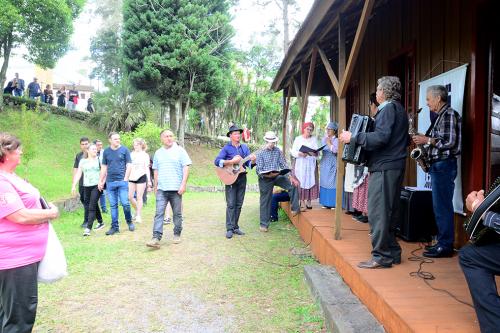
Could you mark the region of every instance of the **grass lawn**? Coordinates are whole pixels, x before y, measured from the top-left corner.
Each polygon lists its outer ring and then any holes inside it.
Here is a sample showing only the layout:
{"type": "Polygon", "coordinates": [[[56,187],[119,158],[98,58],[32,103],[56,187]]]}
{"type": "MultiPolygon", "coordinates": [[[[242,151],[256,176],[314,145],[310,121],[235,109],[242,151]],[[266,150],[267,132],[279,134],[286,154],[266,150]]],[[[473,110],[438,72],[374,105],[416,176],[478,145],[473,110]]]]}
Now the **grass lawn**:
{"type": "MultiPolygon", "coordinates": [[[[258,194],[247,194],[239,226],[248,234],[225,240],[225,207],[223,193],[187,193],[184,197],[184,227],[181,244],[172,244],[172,225],[165,226],[161,250],[151,250],[144,245],[151,238],[154,197],[150,196],[150,202],[136,231],[131,234],[122,222],[121,233],[115,236],[104,236],[105,230],[95,231],[91,237],[83,238],[79,226],[82,219],[82,211],[64,214],[54,225],[65,248],[70,275],[61,281],[51,285],[40,285],[38,314],[34,332],[325,332],[324,325],[319,309],[309,293],[303,277],[303,266],[315,262],[310,256],[298,257],[291,254],[291,249],[304,247],[295,229],[283,214],[278,223],[273,223],[268,233],[258,232],[258,194]]],[[[105,222],[109,227],[109,215],[105,215],[105,222]]]]}

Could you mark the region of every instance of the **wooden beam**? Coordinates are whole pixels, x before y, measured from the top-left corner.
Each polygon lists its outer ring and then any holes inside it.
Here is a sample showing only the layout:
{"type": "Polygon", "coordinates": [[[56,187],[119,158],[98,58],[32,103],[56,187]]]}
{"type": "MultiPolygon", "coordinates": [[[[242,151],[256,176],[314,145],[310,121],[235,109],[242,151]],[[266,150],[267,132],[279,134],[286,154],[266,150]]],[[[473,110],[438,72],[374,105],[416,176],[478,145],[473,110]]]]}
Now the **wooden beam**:
{"type": "MultiPolygon", "coordinates": [[[[336,186],[337,190],[335,216],[334,239],[338,240],[341,239],[341,231],[342,225],[341,221],[342,215],[342,197],[344,185],[345,164],[342,160],[342,154],[344,146],[341,142],[339,142],[337,158],[337,173],[336,186]]],[[[345,71],[346,61],[345,32],[342,16],[339,13],[338,18],[338,34],[339,66],[338,71],[340,80],[343,80],[345,71]]],[[[339,95],[338,102],[339,132],[346,127],[346,100],[345,95],[343,96],[339,95]]]]}
{"type": "Polygon", "coordinates": [[[362,41],[367,27],[372,10],[374,6],[375,0],[365,0],[364,6],[363,8],[358,26],[349,57],[345,71],[345,75],[341,78],[340,91],[340,96],[345,96],[347,92],[347,88],[350,83],[350,79],[353,73],[354,69],[354,65],[356,61],[361,48],[362,41]]]}
{"type": "Polygon", "coordinates": [[[331,82],[335,92],[338,97],[339,95],[339,82],[332,68],[328,58],[323,50],[318,46],[317,45],[317,49],[320,56],[322,60],[322,62],[326,70],[331,82]]]}
{"type": "Polygon", "coordinates": [[[298,101],[298,105],[302,105],[302,97],[299,85],[296,79],[294,78],[293,77],[293,82],[296,95],[297,101],[298,101]]]}
{"type": "Polygon", "coordinates": [[[291,98],[292,90],[292,82],[290,81],[288,85],[288,89],[287,96],[285,102],[285,106],[283,115],[282,134],[283,141],[282,142],[282,151],[285,156],[288,156],[286,155],[287,133],[287,128],[288,116],[291,98]]]}
{"type": "Polygon", "coordinates": [[[307,112],[308,100],[312,86],[312,82],[313,82],[316,63],[317,54],[317,50],[315,47],[314,49],[311,56],[309,69],[306,88],[305,94],[303,100],[302,108],[301,113],[301,118],[302,124],[305,120],[306,112],[307,112]]]}

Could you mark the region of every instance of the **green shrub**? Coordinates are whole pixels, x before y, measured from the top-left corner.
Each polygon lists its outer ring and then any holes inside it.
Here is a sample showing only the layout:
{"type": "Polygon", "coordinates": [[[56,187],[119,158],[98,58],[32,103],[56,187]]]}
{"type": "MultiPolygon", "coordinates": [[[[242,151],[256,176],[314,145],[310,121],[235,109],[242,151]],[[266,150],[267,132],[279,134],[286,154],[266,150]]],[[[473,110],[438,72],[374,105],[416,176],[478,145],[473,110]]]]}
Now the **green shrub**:
{"type": "Polygon", "coordinates": [[[144,122],[139,125],[133,132],[120,132],[121,139],[121,143],[126,146],[133,151],[133,140],[137,138],[141,138],[145,140],[147,144],[149,154],[153,155],[155,151],[161,147],[160,134],[163,129],[155,124],[151,122],[144,122]]]}

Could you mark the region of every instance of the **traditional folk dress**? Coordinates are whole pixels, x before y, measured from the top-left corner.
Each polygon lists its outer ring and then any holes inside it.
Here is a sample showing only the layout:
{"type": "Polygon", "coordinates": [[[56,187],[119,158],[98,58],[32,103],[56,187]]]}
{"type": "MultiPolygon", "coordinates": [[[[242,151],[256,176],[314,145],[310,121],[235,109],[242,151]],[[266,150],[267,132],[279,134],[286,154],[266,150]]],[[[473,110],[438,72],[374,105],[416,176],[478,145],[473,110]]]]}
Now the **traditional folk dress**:
{"type": "MultiPolygon", "coordinates": [[[[320,186],[319,201],[322,206],[326,207],[335,208],[336,192],[336,186],[337,164],[338,142],[338,138],[332,136],[332,145],[330,149],[327,145],[322,151],[322,157],[320,163],[320,186]]],[[[327,139],[326,135],[322,140],[322,145],[326,145],[327,139]]]]}
{"type": "Polygon", "coordinates": [[[352,202],[353,208],[367,215],[368,213],[368,188],[369,178],[368,167],[357,167],[355,178],[354,187],[353,198],[352,202]]]}
{"type": "Polygon", "coordinates": [[[300,181],[299,196],[299,200],[313,200],[318,198],[319,194],[319,188],[317,180],[317,174],[316,169],[317,157],[313,156],[309,156],[303,157],[299,156],[299,150],[303,145],[313,149],[318,149],[318,142],[316,137],[312,136],[308,138],[304,138],[302,135],[295,138],[291,151],[292,156],[296,159],[294,169],[296,178],[300,181]]]}

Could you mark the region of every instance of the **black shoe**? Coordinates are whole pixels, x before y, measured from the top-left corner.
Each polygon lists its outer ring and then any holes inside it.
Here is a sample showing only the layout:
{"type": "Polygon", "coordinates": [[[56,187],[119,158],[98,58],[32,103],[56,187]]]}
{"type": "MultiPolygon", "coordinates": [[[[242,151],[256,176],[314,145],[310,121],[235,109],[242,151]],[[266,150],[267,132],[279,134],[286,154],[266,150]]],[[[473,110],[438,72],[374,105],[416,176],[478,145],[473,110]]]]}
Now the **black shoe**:
{"type": "Polygon", "coordinates": [[[368,217],[363,215],[358,215],[360,216],[354,216],[354,219],[359,222],[364,223],[368,223],[368,217]]]}
{"type": "Polygon", "coordinates": [[[383,265],[378,262],[375,260],[372,259],[367,261],[358,263],[358,265],[356,265],[360,268],[369,269],[390,268],[392,266],[390,265],[383,265]]]}
{"type": "Polygon", "coordinates": [[[105,227],[103,226],[105,226],[103,222],[99,222],[98,225],[97,224],[94,228],[94,230],[99,230],[103,228],[105,227]]]}
{"type": "Polygon", "coordinates": [[[393,259],[393,263],[391,264],[396,265],[402,264],[401,263],[401,259],[400,257],[398,258],[393,259]]]}
{"type": "Polygon", "coordinates": [[[228,230],[226,234],[226,238],[229,239],[231,239],[233,236],[233,232],[232,230],[228,230]]]}
{"type": "Polygon", "coordinates": [[[233,234],[240,235],[240,236],[245,235],[245,233],[239,229],[235,229],[234,231],[233,229],[233,234]]]}
{"type": "Polygon", "coordinates": [[[272,218],[271,217],[270,222],[276,222],[279,220],[276,218],[272,218]]]}
{"type": "Polygon", "coordinates": [[[119,230],[114,228],[111,228],[104,234],[109,235],[114,235],[115,233],[119,233],[119,230]]]}
{"type": "Polygon", "coordinates": [[[451,250],[446,249],[440,246],[437,247],[431,250],[424,252],[423,255],[424,257],[435,258],[439,258],[452,257],[454,252],[451,250]]]}
{"type": "Polygon", "coordinates": [[[438,245],[439,244],[436,244],[432,245],[426,245],[425,247],[425,251],[427,251],[434,250],[438,245]]]}

